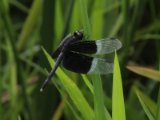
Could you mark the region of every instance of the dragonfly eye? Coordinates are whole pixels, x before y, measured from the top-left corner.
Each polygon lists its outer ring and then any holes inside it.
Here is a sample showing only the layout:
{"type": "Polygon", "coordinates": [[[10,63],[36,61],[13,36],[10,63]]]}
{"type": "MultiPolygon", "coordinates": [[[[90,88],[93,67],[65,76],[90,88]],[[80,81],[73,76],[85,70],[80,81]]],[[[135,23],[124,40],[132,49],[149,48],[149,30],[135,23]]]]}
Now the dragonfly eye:
{"type": "Polygon", "coordinates": [[[75,34],[73,35],[77,38],[76,39],[82,40],[83,36],[83,33],[78,31],[77,31],[73,33],[75,34]]]}

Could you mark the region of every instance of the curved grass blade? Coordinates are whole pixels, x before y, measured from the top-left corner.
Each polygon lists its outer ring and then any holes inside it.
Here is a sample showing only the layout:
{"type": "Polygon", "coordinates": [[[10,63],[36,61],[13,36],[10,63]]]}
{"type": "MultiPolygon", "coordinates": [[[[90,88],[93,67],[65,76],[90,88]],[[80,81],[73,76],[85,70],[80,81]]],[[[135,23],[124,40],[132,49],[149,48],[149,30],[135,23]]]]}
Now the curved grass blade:
{"type": "MultiPolygon", "coordinates": [[[[80,90],[72,80],[59,68],[58,68],[56,72],[56,74],[58,77],[60,81],[63,86],[62,86],[66,91],[73,102],[81,114],[83,116],[84,120],[90,120],[94,119],[94,115],[93,111],[87,102],[82,93],[80,90]]],[[[50,64],[52,67],[54,64],[54,62],[50,55],[46,52],[44,48],[42,48],[42,49],[50,64]]]]}
{"type": "MultiPolygon", "coordinates": [[[[136,90],[136,93],[140,102],[142,106],[144,111],[145,111],[146,114],[149,119],[150,120],[155,120],[155,119],[152,113],[154,112],[151,113],[151,108],[152,108],[154,107],[150,104],[149,106],[149,102],[146,102],[149,100],[147,99],[146,98],[139,90],[136,90]],[[150,106],[150,108],[148,107],[150,106]],[[148,105],[147,106],[147,104],[148,104],[148,105]]],[[[155,111],[154,113],[156,113],[155,111]]]]}
{"type": "Polygon", "coordinates": [[[82,75],[82,77],[84,81],[84,82],[92,94],[94,94],[93,87],[91,83],[89,81],[86,75],[82,75]]]}

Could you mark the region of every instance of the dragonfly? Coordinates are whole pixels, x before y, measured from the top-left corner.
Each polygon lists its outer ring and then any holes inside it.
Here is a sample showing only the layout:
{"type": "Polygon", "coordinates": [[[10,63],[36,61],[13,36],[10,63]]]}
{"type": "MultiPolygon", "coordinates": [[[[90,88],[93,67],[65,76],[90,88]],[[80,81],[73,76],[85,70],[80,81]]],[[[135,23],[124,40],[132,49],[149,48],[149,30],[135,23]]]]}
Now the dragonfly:
{"type": "Polygon", "coordinates": [[[108,62],[107,59],[95,57],[92,56],[96,55],[102,55],[111,53],[121,48],[122,46],[121,42],[118,39],[114,38],[108,38],[96,40],[95,41],[91,40],[84,40],[84,36],[83,32],[79,31],[75,31],[75,32],[68,34],[62,41],[56,51],[51,54],[52,58],[57,60],[56,61],[54,67],[53,67],[48,76],[42,85],[40,91],[43,91],[46,86],[49,82],[60,64],[62,63],[63,67],[70,71],[77,73],[84,74],[108,74],[113,72],[113,64],[112,62],[108,62]]]}

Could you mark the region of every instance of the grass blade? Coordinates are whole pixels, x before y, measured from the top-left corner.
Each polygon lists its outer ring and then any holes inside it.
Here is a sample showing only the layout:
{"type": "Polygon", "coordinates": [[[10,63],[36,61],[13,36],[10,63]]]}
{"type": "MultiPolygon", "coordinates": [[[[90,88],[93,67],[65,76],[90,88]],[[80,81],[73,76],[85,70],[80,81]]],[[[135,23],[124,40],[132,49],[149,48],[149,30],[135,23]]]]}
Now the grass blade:
{"type": "Polygon", "coordinates": [[[133,72],[148,78],[158,81],[160,81],[160,72],[149,68],[137,66],[132,66],[134,65],[130,66],[132,65],[128,65],[127,68],[128,69],[133,72]]]}
{"type": "MultiPolygon", "coordinates": [[[[61,83],[66,91],[73,102],[81,114],[83,116],[84,120],[89,120],[94,118],[94,115],[92,110],[84,97],[81,91],[80,90],[72,80],[59,68],[58,68],[56,72],[57,75],[61,83]]],[[[42,48],[51,66],[55,65],[54,64],[54,62],[50,55],[42,48]]]]}
{"type": "Polygon", "coordinates": [[[84,31],[86,38],[90,36],[91,34],[91,29],[88,15],[87,10],[87,0],[79,0],[80,4],[81,18],[83,19],[81,19],[83,26],[84,31]]]}
{"type": "Polygon", "coordinates": [[[104,22],[103,23],[104,17],[103,19],[104,15],[104,8],[103,10],[104,5],[103,7],[100,5],[104,4],[104,1],[102,0],[97,0],[99,1],[94,1],[93,8],[92,7],[93,11],[91,14],[91,21],[92,29],[92,33],[91,37],[96,38],[102,37],[104,22]]]}
{"type": "MultiPolygon", "coordinates": [[[[55,14],[54,27],[54,31],[55,33],[53,37],[54,37],[54,45],[53,43],[54,46],[52,47],[56,48],[57,44],[58,44],[60,39],[63,39],[59,36],[63,36],[63,30],[65,25],[64,22],[65,22],[64,19],[62,10],[61,5],[61,1],[57,0],[56,0],[55,5],[55,14]]],[[[46,25],[45,23],[44,26],[46,25]]],[[[53,34],[52,32],[51,34],[53,34]]],[[[47,20],[46,21],[47,23],[47,20]]]]}
{"type": "Polygon", "coordinates": [[[152,115],[152,113],[156,113],[156,112],[153,112],[152,110],[154,110],[155,111],[156,109],[153,108],[153,104],[152,105],[148,98],[143,95],[143,93],[138,90],[138,89],[136,89],[136,94],[137,94],[138,98],[142,106],[144,111],[145,111],[146,114],[149,119],[149,120],[155,120],[153,115],[152,115]],[[153,108],[153,109],[152,108],[153,108]],[[152,112],[151,111],[152,111],[152,112]]]}
{"type": "Polygon", "coordinates": [[[113,87],[112,102],[112,119],[115,120],[126,120],[125,109],[124,102],[123,93],[122,84],[122,80],[120,71],[120,67],[119,66],[117,54],[115,52],[114,67],[113,82],[113,87]]]}
{"type": "Polygon", "coordinates": [[[82,75],[84,82],[92,94],[94,94],[93,87],[91,83],[89,81],[86,75],[82,75]]]}
{"type": "Polygon", "coordinates": [[[32,7],[30,11],[29,16],[28,16],[26,21],[23,27],[21,34],[20,33],[18,44],[17,43],[18,50],[20,50],[24,48],[29,38],[32,33],[33,29],[34,31],[35,24],[37,24],[37,20],[39,19],[42,6],[42,0],[35,0],[33,3],[32,7]]]}
{"type": "Polygon", "coordinates": [[[96,120],[106,120],[105,115],[105,109],[103,97],[102,83],[99,75],[92,75],[93,88],[94,92],[94,102],[95,116],[96,120]]]}
{"type": "Polygon", "coordinates": [[[13,114],[11,114],[10,119],[13,118],[17,118],[18,116],[18,112],[19,112],[17,108],[16,109],[14,108],[18,105],[17,102],[17,98],[18,94],[17,87],[17,76],[18,78],[17,73],[17,68],[16,63],[14,57],[14,55],[12,49],[11,44],[7,39],[8,53],[8,61],[10,65],[8,66],[10,67],[9,70],[9,80],[10,84],[9,88],[10,86],[9,92],[11,96],[11,102],[10,100],[11,105],[11,109],[14,110],[13,114]]]}

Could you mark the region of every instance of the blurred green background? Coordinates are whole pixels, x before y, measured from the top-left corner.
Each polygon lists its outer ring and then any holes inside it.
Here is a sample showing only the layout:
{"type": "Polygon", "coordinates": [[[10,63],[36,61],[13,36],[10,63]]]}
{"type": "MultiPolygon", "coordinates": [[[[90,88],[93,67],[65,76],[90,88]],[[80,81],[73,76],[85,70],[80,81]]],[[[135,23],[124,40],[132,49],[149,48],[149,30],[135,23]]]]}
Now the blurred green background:
{"type": "MultiPolygon", "coordinates": [[[[42,47],[50,54],[56,49],[62,39],[68,34],[77,30],[83,30],[86,38],[93,40],[109,37],[116,37],[122,42],[123,46],[118,52],[119,61],[121,72],[123,86],[123,90],[125,105],[125,110],[124,112],[127,120],[160,120],[160,96],[159,94],[160,68],[160,0],[0,0],[0,120],[83,120],[102,119],[111,120],[112,107],[112,74],[101,76],[99,89],[95,88],[96,81],[93,85],[91,79],[100,79],[92,75],[87,77],[64,70],[64,72],[58,72],[60,77],[65,72],[70,78],[65,78],[72,83],[65,83],[70,86],[67,86],[63,83],[59,82],[60,78],[55,75],[52,81],[43,92],[40,92],[39,90],[47,75],[51,68],[48,61],[41,48],[42,47]],[[104,103],[102,107],[106,109],[105,117],[102,117],[101,112],[102,108],[94,109],[96,104],[94,100],[99,97],[100,102],[98,103],[104,103]],[[99,92],[103,95],[97,97],[95,91],[102,90],[101,87],[103,87],[103,91],[99,92]],[[101,117],[96,117],[98,113],[101,117]]],[[[120,101],[117,98],[117,103],[120,101]]]]}

